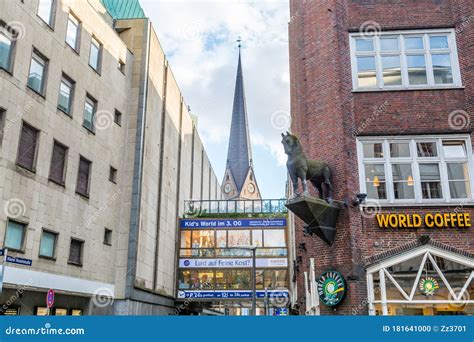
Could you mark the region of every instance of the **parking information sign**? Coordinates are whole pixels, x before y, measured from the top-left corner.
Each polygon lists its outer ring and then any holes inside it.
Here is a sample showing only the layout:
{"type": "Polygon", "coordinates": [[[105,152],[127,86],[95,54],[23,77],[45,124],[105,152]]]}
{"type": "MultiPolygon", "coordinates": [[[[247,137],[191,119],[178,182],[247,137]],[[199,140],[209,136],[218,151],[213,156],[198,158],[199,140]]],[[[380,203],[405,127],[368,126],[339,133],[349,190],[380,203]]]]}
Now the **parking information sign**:
{"type": "Polygon", "coordinates": [[[47,294],[46,301],[47,307],[50,308],[54,305],[54,300],[55,294],[53,289],[49,289],[47,294]]]}

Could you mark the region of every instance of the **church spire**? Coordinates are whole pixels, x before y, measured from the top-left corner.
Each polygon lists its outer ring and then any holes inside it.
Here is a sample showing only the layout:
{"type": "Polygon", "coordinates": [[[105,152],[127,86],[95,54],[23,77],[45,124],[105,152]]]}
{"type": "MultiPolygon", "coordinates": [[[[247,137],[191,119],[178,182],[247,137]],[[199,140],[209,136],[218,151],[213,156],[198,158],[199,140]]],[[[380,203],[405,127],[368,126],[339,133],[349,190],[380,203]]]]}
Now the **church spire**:
{"type": "MultiPolygon", "coordinates": [[[[224,191],[228,196],[228,198],[235,197],[249,197],[244,195],[245,191],[244,187],[247,185],[249,178],[253,183],[253,191],[248,192],[254,195],[258,190],[254,180],[252,160],[252,155],[249,132],[245,93],[242,67],[241,48],[241,39],[237,39],[239,51],[237,73],[234,96],[231,126],[228,151],[226,175],[223,183],[224,191]],[[230,196],[229,186],[225,187],[231,177],[234,196],[230,196]]],[[[252,190],[252,186],[249,187],[252,190]]]]}

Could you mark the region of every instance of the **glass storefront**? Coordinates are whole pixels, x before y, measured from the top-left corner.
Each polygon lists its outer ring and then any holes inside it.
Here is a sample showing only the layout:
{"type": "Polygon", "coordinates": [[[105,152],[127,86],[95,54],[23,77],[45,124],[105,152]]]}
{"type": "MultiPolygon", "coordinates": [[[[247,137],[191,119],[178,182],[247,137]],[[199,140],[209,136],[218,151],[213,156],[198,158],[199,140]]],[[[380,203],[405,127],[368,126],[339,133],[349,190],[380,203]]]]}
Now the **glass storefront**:
{"type": "MultiPolygon", "coordinates": [[[[178,286],[180,290],[252,290],[252,273],[251,269],[231,269],[203,270],[180,270],[178,275],[179,281],[178,286]]],[[[256,285],[257,289],[269,289],[288,288],[287,277],[287,270],[264,269],[256,269],[256,285]]]]}
{"type": "Polygon", "coordinates": [[[419,249],[385,261],[379,265],[368,268],[369,313],[374,315],[474,315],[474,263],[471,259],[432,247],[424,247],[419,249]]]}

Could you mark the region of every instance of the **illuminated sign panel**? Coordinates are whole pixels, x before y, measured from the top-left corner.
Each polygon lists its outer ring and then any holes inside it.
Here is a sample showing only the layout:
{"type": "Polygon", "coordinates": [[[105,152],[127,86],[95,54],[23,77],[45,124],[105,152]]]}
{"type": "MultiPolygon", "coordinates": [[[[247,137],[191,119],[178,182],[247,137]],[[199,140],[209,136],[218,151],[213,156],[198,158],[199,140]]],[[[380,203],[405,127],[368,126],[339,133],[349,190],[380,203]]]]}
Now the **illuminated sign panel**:
{"type": "Polygon", "coordinates": [[[380,229],[381,228],[412,228],[414,229],[423,227],[440,229],[447,228],[471,228],[471,219],[469,213],[429,213],[424,215],[418,214],[376,214],[376,221],[380,229]]]}

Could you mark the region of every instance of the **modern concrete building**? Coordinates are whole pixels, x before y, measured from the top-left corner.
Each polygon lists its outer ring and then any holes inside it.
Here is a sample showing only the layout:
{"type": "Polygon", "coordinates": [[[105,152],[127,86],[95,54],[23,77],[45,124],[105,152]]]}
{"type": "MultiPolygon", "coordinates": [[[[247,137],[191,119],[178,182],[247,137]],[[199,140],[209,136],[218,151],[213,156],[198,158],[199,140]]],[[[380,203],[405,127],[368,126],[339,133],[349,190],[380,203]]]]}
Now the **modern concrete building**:
{"type": "Polygon", "coordinates": [[[3,313],[27,315],[46,313],[46,290],[53,288],[57,294],[51,314],[166,314],[174,310],[175,280],[178,233],[177,217],[182,215],[185,199],[222,199],[221,190],[200,138],[152,25],[137,1],[89,0],[34,0],[22,1],[0,0],[0,245],[8,249],[8,259],[3,267],[3,291],[0,302],[3,313]]]}

